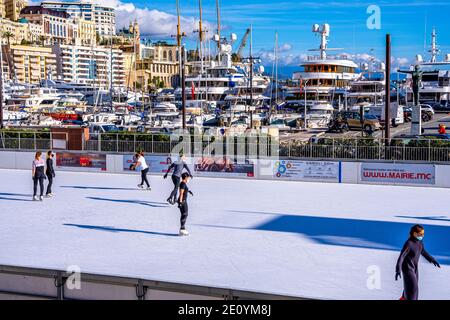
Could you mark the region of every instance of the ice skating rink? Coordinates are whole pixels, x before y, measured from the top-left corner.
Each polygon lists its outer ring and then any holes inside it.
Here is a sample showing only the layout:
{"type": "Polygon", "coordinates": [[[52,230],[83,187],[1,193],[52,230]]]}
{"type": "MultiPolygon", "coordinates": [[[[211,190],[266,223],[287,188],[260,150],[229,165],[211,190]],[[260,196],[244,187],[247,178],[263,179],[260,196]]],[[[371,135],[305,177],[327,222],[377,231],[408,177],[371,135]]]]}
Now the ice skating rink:
{"type": "Polygon", "coordinates": [[[190,186],[195,195],[189,199],[190,211],[187,226],[192,236],[179,238],[179,210],[165,202],[172,186],[170,178],[149,176],[153,192],[137,190],[138,176],[95,173],[79,173],[57,172],[54,189],[56,196],[41,203],[31,201],[32,183],[30,171],[0,170],[0,264],[65,270],[68,266],[79,265],[82,272],[137,277],[147,279],[239,289],[311,298],[332,299],[398,299],[402,291],[402,281],[394,282],[395,265],[399,251],[407,237],[410,226],[417,223],[425,225],[425,247],[441,263],[442,269],[437,269],[422,258],[420,266],[420,299],[450,299],[450,189],[444,189],[245,180],[194,178],[190,186]],[[377,270],[381,280],[377,286],[377,270]],[[368,280],[372,274],[376,282],[368,280]]]}

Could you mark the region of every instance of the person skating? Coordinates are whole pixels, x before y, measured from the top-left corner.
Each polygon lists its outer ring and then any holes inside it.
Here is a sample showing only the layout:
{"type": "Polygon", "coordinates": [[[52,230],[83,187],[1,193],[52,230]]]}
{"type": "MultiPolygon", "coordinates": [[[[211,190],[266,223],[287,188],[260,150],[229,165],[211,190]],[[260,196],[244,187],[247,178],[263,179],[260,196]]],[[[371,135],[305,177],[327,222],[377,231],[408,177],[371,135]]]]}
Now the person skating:
{"type": "Polygon", "coordinates": [[[142,151],[138,153],[137,154],[137,159],[135,164],[135,168],[141,172],[141,183],[137,186],[142,189],[144,188],[144,183],[146,184],[147,188],[147,190],[151,190],[151,188],[147,178],[147,176],[149,169],[145,159],[144,153],[142,151]]]}
{"type": "Polygon", "coordinates": [[[54,196],[52,189],[53,180],[55,177],[55,171],[53,165],[53,160],[54,154],[51,150],[47,152],[46,167],[46,171],[45,171],[48,181],[48,183],[46,193],[46,197],[50,197],[54,196]]]}
{"type": "Polygon", "coordinates": [[[188,236],[189,234],[185,227],[188,215],[188,205],[187,201],[189,193],[193,196],[193,194],[189,189],[187,185],[189,180],[191,176],[187,173],[183,173],[181,177],[182,180],[179,187],[180,191],[178,201],[178,206],[180,210],[181,217],[180,218],[180,230],[179,235],[182,236],[188,236]]]}
{"type": "Polygon", "coordinates": [[[45,178],[46,180],[44,168],[45,170],[45,164],[44,160],[41,159],[42,154],[43,153],[39,151],[35,153],[35,158],[32,163],[32,168],[33,190],[33,200],[35,201],[39,201],[37,200],[43,201],[44,183],[45,178]],[[39,182],[40,190],[40,195],[38,199],[37,195],[37,185],[39,182]]]}
{"type": "Polygon", "coordinates": [[[192,175],[190,170],[187,164],[186,163],[186,158],[183,154],[179,161],[174,162],[169,166],[165,175],[164,174],[164,179],[166,179],[168,175],[172,170],[173,169],[172,177],[172,181],[174,185],[174,188],[171,193],[167,200],[167,202],[173,205],[176,203],[177,195],[182,175],[182,174],[185,168],[189,175],[192,179],[192,175]]]}
{"type": "Polygon", "coordinates": [[[397,281],[403,275],[404,291],[401,300],[418,300],[418,294],[419,290],[418,283],[418,265],[421,254],[429,262],[440,268],[439,264],[425,249],[422,241],[424,237],[424,228],[420,225],[416,225],[411,228],[409,239],[405,242],[397,262],[395,280],[397,281]]]}

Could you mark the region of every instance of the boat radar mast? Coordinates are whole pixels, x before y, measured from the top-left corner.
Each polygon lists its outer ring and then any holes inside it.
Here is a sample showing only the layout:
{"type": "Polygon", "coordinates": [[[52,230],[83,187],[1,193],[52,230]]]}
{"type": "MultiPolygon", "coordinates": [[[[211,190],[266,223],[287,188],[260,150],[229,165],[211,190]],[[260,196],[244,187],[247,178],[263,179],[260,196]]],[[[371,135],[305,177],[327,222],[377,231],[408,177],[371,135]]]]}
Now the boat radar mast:
{"type": "Polygon", "coordinates": [[[311,49],[308,51],[320,51],[320,59],[322,60],[326,60],[327,58],[327,51],[343,50],[341,49],[343,48],[328,48],[328,39],[330,35],[330,25],[328,24],[324,24],[321,26],[318,24],[314,24],[312,28],[312,32],[320,35],[321,37],[321,41],[320,48],[318,49],[311,49]]]}
{"type": "Polygon", "coordinates": [[[440,51],[437,45],[437,33],[435,28],[433,28],[432,35],[432,45],[430,50],[429,51],[431,54],[431,63],[436,63],[437,61],[437,55],[438,55],[440,51]]]}
{"type": "Polygon", "coordinates": [[[430,62],[424,62],[424,58],[420,54],[416,56],[416,65],[446,65],[450,64],[450,54],[446,54],[442,62],[438,61],[437,58],[440,53],[441,52],[437,43],[437,33],[435,28],[433,28],[432,35],[431,47],[428,51],[431,55],[431,57],[430,62]]]}

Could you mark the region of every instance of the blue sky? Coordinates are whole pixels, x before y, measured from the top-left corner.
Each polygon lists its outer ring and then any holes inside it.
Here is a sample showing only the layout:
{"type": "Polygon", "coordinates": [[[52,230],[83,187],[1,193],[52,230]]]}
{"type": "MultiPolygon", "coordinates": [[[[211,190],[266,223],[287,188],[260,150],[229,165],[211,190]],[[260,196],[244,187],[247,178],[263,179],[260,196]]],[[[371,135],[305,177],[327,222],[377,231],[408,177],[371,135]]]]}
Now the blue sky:
{"type": "MultiPolygon", "coordinates": [[[[254,28],[253,39],[255,51],[271,52],[274,46],[275,32],[279,33],[279,42],[283,49],[281,54],[285,63],[296,64],[301,54],[306,54],[308,49],[318,47],[319,39],[310,31],[313,23],[329,23],[331,27],[330,47],[344,48],[343,52],[354,54],[366,54],[372,51],[378,58],[383,59],[385,34],[391,33],[393,41],[393,56],[404,62],[406,58],[412,63],[416,54],[425,54],[425,29],[427,48],[430,42],[430,34],[433,27],[438,29],[438,42],[443,53],[450,53],[450,1],[432,1],[426,0],[404,1],[330,1],[326,0],[316,1],[303,1],[283,0],[279,2],[258,0],[221,0],[221,14],[224,33],[237,33],[239,40],[251,22],[254,28]],[[366,12],[369,5],[378,5],[381,9],[381,30],[369,30],[366,25],[366,21],[369,16],[366,12]]],[[[141,0],[122,0],[121,3],[132,3],[141,14],[139,20],[141,24],[146,24],[145,12],[152,15],[155,11],[172,15],[176,14],[175,0],[166,1],[160,0],[147,1],[141,0]]],[[[180,0],[181,13],[186,19],[198,19],[198,1],[190,0],[180,0]]],[[[203,0],[203,18],[214,29],[216,22],[215,0],[203,0]]],[[[170,39],[169,35],[159,32],[155,22],[152,27],[150,23],[142,29],[156,37],[170,39]]],[[[133,12],[129,11],[126,17],[133,17],[133,12]]],[[[196,24],[191,20],[191,25],[196,24]]]]}

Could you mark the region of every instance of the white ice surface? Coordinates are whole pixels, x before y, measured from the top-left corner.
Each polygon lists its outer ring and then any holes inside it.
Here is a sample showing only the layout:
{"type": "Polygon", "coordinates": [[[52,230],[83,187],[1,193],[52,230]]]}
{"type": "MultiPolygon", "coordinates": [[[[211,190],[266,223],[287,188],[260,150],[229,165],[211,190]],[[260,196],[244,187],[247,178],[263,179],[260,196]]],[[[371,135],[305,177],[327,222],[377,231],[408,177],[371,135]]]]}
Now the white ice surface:
{"type": "Polygon", "coordinates": [[[450,299],[450,190],[446,189],[243,180],[196,178],[190,184],[195,196],[189,199],[190,211],[188,226],[191,236],[183,238],[177,236],[179,225],[179,210],[164,203],[172,186],[170,179],[164,180],[160,177],[149,177],[153,188],[152,192],[137,190],[138,175],[57,172],[54,189],[55,197],[41,203],[31,202],[32,174],[28,171],[0,170],[0,264],[58,269],[64,269],[72,265],[80,265],[82,272],[136,277],[155,280],[222,287],[314,298],[337,299],[399,299],[403,283],[394,281],[395,263],[410,226],[419,223],[426,225],[425,243],[429,252],[442,262],[442,269],[437,269],[422,258],[420,268],[420,299],[450,299]],[[377,265],[381,272],[381,289],[369,290],[366,283],[368,278],[367,267],[377,265]]]}

